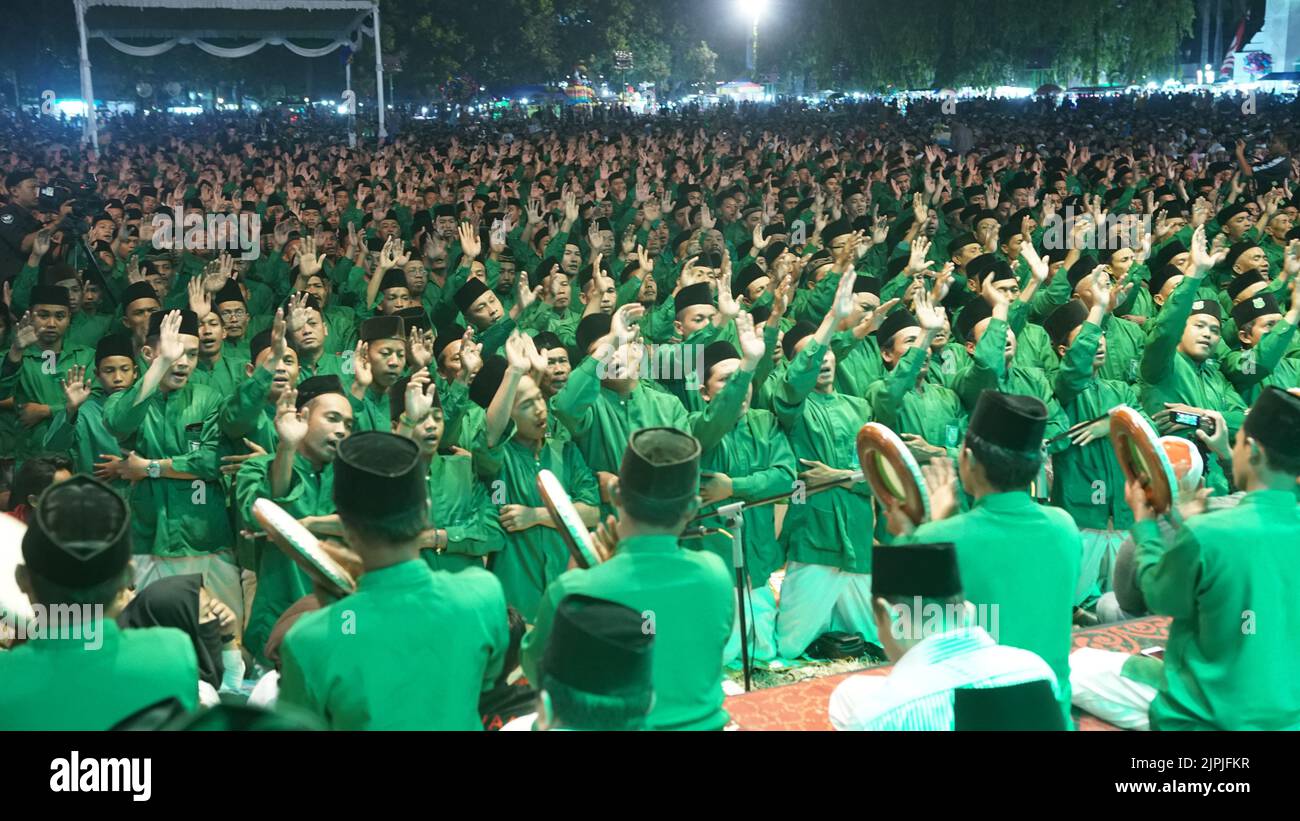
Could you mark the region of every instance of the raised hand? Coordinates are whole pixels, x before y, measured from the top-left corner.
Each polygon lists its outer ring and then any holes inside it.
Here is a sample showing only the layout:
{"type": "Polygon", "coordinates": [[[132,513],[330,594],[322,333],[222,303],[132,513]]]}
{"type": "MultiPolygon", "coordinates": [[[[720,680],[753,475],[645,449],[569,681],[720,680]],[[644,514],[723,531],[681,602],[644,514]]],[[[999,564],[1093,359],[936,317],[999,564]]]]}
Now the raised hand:
{"type": "Polygon", "coordinates": [[[204,278],[194,277],[187,282],[188,302],[189,308],[197,317],[200,322],[211,312],[211,298],[204,286],[204,278]]]}
{"type": "Polygon", "coordinates": [[[843,275],[836,289],[831,308],[831,313],[836,324],[843,320],[852,314],[855,308],[852,289],[856,275],[843,275]]]}
{"type": "Polygon", "coordinates": [[[66,402],[65,409],[70,418],[77,409],[92,394],[92,384],[86,375],[86,368],[82,366],[71,366],[67,372],[61,383],[66,402]]]}
{"type": "Polygon", "coordinates": [[[462,344],[460,356],[463,375],[470,376],[476,374],[483,364],[482,355],[482,343],[475,340],[473,328],[468,328],[462,338],[462,344]]]}
{"type": "Polygon", "coordinates": [[[307,278],[318,273],[322,270],[326,255],[324,253],[316,254],[317,244],[315,237],[310,235],[302,238],[298,249],[297,264],[299,275],[307,278]]]}
{"type": "Polygon", "coordinates": [[[762,335],[755,327],[752,315],[748,313],[740,313],[735,318],[736,328],[744,365],[750,369],[757,366],[766,354],[766,345],[762,335]]]}
{"type": "Polygon", "coordinates": [[[408,343],[413,367],[425,368],[433,361],[433,346],[434,336],[432,332],[413,327],[408,336],[408,343]]]}
{"type": "Polygon", "coordinates": [[[356,347],[352,358],[353,368],[353,385],[362,390],[368,388],[373,380],[373,373],[368,356],[368,343],[359,341],[356,347]]]}
{"type": "Polygon", "coordinates": [[[171,310],[164,318],[161,324],[158,351],[158,358],[168,369],[185,355],[184,344],[180,337],[181,314],[180,310],[171,310]]]}
{"type": "Polygon", "coordinates": [[[296,404],[298,393],[296,388],[289,387],[282,392],[277,402],[274,423],[275,430],[282,446],[293,449],[305,438],[308,432],[308,422],[299,416],[296,404]]]}
{"type": "Polygon", "coordinates": [[[478,257],[481,251],[481,242],[476,231],[468,222],[462,222],[458,227],[458,232],[460,244],[464,255],[464,262],[469,263],[478,257]]]}
{"type": "Polygon", "coordinates": [[[431,413],[436,392],[436,385],[427,368],[422,367],[410,376],[405,393],[405,415],[407,420],[412,426],[417,425],[421,422],[431,413]]]}

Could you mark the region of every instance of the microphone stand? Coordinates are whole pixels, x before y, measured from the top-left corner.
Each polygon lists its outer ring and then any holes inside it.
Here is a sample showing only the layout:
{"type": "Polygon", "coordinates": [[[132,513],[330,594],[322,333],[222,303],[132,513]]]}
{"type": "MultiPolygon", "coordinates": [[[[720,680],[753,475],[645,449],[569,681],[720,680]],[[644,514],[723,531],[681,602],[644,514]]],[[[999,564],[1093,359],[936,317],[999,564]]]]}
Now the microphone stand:
{"type": "MultiPolygon", "coordinates": [[[[722,527],[711,528],[699,526],[687,527],[680,538],[685,539],[701,538],[723,532],[731,537],[733,546],[732,558],[739,611],[739,627],[744,686],[745,693],[752,692],[752,676],[747,618],[747,605],[750,601],[750,591],[743,545],[743,515],[746,509],[775,504],[789,499],[795,491],[791,491],[751,502],[737,501],[719,507],[710,513],[697,516],[692,523],[707,519],[722,518],[722,527]]],[[[865,478],[862,470],[858,470],[853,475],[842,480],[824,483],[804,490],[805,495],[812,495],[861,481],[865,478]]]]}

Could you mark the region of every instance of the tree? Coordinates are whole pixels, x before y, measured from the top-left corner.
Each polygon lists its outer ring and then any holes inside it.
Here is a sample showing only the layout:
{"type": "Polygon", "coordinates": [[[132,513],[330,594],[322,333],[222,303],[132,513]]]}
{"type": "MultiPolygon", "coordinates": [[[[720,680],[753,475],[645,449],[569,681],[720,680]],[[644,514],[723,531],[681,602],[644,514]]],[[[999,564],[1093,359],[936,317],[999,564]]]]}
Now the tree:
{"type": "Polygon", "coordinates": [[[684,76],[689,82],[703,84],[711,82],[716,74],[716,63],[718,55],[713,51],[705,41],[701,40],[698,44],[687,50],[682,57],[684,76]]]}

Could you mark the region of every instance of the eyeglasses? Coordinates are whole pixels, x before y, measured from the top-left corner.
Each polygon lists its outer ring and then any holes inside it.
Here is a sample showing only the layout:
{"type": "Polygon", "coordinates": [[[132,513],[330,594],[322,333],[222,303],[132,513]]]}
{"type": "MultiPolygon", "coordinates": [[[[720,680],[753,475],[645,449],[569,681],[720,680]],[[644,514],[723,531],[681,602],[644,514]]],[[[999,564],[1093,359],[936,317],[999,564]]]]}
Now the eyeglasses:
{"type": "Polygon", "coordinates": [[[222,319],[226,319],[235,320],[244,318],[248,315],[245,309],[220,310],[219,313],[222,319]]]}

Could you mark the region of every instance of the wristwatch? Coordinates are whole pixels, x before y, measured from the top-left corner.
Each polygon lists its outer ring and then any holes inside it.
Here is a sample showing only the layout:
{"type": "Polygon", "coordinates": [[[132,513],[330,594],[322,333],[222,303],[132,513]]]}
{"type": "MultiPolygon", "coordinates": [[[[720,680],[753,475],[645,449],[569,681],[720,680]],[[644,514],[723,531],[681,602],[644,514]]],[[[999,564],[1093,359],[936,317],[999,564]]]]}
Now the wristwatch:
{"type": "Polygon", "coordinates": [[[151,479],[158,479],[161,475],[161,466],[159,462],[155,460],[151,460],[147,466],[147,476],[151,479]]]}

